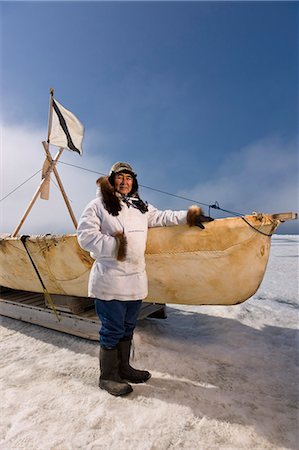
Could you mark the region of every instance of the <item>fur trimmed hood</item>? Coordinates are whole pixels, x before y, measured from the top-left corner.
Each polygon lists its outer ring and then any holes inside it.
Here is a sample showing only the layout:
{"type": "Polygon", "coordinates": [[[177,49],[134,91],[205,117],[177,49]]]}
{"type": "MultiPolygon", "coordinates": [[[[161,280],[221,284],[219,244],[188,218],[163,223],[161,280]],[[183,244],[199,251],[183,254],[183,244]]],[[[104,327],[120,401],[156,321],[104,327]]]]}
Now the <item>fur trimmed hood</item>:
{"type": "Polygon", "coordinates": [[[108,176],[104,176],[99,178],[96,182],[98,188],[97,191],[97,196],[102,195],[103,201],[105,208],[109,213],[110,214],[114,216],[117,216],[121,210],[120,199],[116,192],[114,188],[110,183],[108,179],[108,176]]]}

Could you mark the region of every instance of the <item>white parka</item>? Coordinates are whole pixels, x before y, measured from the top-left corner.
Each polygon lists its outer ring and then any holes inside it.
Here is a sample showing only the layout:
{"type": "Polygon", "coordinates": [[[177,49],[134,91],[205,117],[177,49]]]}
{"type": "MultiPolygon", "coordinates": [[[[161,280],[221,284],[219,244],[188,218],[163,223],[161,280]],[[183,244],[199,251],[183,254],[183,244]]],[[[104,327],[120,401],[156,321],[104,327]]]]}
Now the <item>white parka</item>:
{"type": "Polygon", "coordinates": [[[78,241],[81,247],[89,252],[95,260],[90,273],[88,291],[90,297],[106,300],[141,300],[147,297],[148,291],[148,285],[145,267],[145,251],[148,227],[170,226],[186,223],[187,211],[173,211],[169,210],[161,211],[148,204],[148,212],[142,213],[136,208],[121,201],[121,210],[117,216],[113,216],[105,209],[101,194],[97,198],[91,201],[84,210],[79,221],[77,232],[78,241]],[[127,255],[124,261],[117,261],[118,243],[114,235],[118,232],[123,232],[127,239],[127,255]]]}

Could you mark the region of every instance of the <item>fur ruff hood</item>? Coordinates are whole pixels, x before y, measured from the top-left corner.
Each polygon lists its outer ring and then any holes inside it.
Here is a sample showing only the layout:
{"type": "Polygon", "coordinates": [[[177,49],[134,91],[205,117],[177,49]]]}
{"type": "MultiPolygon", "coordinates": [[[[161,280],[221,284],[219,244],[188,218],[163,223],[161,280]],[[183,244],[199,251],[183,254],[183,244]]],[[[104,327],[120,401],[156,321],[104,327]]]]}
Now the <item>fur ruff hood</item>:
{"type": "MultiPolygon", "coordinates": [[[[125,197],[118,193],[115,189],[111,184],[107,176],[103,176],[98,179],[96,183],[98,187],[97,192],[97,196],[101,195],[103,200],[104,207],[110,214],[117,217],[122,208],[121,204],[121,200],[125,200],[125,197]]],[[[140,198],[136,189],[138,188],[137,179],[136,182],[133,186],[133,190],[130,196],[130,201],[127,200],[128,205],[131,205],[140,210],[141,213],[144,213],[148,211],[147,204],[143,202],[140,198]]]]}
{"type": "Polygon", "coordinates": [[[114,188],[110,183],[107,176],[103,176],[98,179],[96,183],[98,188],[97,191],[97,196],[101,195],[102,197],[105,208],[112,216],[117,216],[121,210],[120,197],[117,193],[114,188]]]}

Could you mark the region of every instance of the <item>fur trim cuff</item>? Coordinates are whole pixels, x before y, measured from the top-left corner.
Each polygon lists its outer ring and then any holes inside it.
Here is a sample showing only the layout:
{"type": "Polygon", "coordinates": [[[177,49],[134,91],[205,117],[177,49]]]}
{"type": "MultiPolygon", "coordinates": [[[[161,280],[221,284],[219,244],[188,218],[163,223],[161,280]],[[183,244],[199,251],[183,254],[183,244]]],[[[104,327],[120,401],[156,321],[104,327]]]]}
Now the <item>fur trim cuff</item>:
{"type": "Polygon", "coordinates": [[[127,239],[123,232],[117,232],[114,236],[117,240],[119,247],[118,246],[117,259],[119,261],[123,261],[126,259],[127,249],[127,239]]]}
{"type": "Polygon", "coordinates": [[[187,215],[187,223],[190,227],[195,225],[196,227],[199,216],[203,214],[202,208],[196,205],[192,205],[188,210],[187,215]]]}

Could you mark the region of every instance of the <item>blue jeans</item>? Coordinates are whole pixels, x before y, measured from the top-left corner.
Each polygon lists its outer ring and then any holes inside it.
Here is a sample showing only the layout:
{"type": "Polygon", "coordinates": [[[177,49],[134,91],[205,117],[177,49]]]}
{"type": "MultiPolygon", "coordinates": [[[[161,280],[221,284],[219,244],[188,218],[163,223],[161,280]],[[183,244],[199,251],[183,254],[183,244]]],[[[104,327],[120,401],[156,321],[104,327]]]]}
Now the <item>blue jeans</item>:
{"type": "Polygon", "coordinates": [[[125,301],[113,300],[107,301],[99,299],[95,299],[95,310],[101,322],[101,327],[99,333],[99,339],[101,347],[114,348],[122,338],[132,336],[137,322],[139,312],[142,304],[142,300],[132,301],[125,301]]]}

